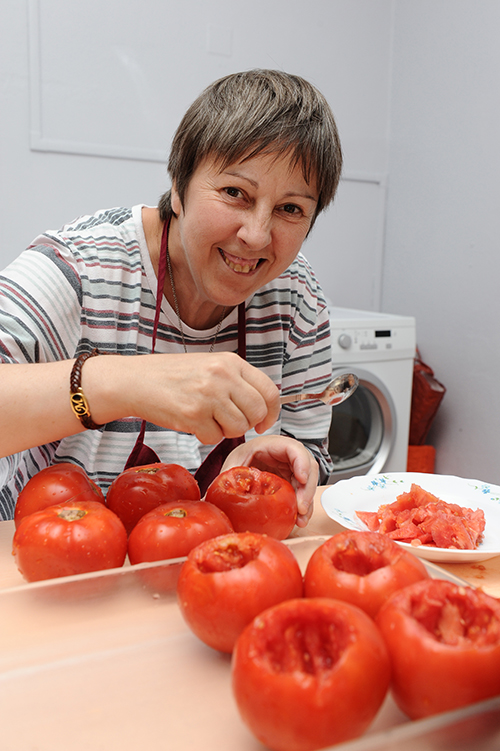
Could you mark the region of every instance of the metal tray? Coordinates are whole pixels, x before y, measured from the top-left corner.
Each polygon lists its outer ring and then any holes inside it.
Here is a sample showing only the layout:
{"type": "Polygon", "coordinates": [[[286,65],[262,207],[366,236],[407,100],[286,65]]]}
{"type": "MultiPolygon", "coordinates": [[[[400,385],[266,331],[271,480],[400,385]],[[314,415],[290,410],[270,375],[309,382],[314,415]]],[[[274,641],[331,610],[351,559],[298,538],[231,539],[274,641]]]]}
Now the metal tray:
{"type": "MultiPolygon", "coordinates": [[[[0,592],[0,748],[10,751],[130,751],[145,747],[149,751],[184,751],[188,749],[254,751],[264,748],[241,722],[230,688],[230,658],[206,647],[186,627],[178,609],[174,591],[160,591],[150,577],[163,576],[173,582],[183,559],[157,564],[148,564],[20,586],[0,592]]],[[[421,721],[411,723],[396,707],[389,696],[368,732],[362,738],[335,746],[336,751],[388,751],[405,747],[405,751],[474,749],[488,751],[500,749],[500,698],[421,721]]],[[[327,537],[288,540],[303,569],[312,553],[327,537]]],[[[464,583],[433,564],[428,564],[432,575],[464,583]]]]}

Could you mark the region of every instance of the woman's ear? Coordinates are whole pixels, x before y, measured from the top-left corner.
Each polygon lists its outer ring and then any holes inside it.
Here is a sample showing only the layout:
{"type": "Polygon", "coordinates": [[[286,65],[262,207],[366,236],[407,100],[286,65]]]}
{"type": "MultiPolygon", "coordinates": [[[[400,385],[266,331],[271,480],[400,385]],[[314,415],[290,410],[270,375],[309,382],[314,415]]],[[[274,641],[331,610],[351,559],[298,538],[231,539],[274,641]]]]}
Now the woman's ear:
{"type": "Polygon", "coordinates": [[[182,205],[180,197],[178,191],[177,191],[175,182],[173,182],[171,189],[171,206],[173,213],[178,217],[182,209],[182,205]]]}

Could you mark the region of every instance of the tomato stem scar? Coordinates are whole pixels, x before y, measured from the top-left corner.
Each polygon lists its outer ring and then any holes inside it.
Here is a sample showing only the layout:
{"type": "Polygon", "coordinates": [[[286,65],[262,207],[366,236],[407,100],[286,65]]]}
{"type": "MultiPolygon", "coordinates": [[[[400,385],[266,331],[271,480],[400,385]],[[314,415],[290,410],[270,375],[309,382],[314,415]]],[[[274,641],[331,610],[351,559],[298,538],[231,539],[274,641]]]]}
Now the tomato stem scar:
{"type": "Polygon", "coordinates": [[[186,510],[182,508],[177,508],[169,511],[165,513],[165,516],[168,516],[178,518],[184,518],[188,515],[187,514],[186,510]]]}
{"type": "Polygon", "coordinates": [[[64,508],[59,511],[57,515],[58,517],[67,521],[74,521],[83,518],[88,512],[83,509],[68,508],[64,508]]]}

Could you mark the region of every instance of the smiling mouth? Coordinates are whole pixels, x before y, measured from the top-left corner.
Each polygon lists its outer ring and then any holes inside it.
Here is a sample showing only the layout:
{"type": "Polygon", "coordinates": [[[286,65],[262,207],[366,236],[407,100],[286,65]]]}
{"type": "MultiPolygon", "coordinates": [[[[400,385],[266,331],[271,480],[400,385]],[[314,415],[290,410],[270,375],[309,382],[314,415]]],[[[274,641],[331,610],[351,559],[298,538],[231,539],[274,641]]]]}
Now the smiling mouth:
{"type": "Polygon", "coordinates": [[[240,262],[234,261],[228,258],[225,254],[223,250],[219,248],[219,252],[225,263],[230,269],[236,272],[248,274],[254,271],[260,263],[264,261],[264,259],[256,259],[255,261],[249,262],[243,259],[240,259],[240,262]]]}

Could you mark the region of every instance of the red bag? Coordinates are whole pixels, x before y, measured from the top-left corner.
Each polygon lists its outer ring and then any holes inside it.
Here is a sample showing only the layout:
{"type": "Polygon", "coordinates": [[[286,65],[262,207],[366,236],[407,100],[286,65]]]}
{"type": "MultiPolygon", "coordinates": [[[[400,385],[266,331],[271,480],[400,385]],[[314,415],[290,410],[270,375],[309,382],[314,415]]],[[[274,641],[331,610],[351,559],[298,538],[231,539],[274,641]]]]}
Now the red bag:
{"type": "Polygon", "coordinates": [[[412,397],[411,405],[409,445],[423,445],[437,411],[446,391],[445,387],[434,376],[433,370],[421,360],[419,351],[417,350],[414,365],[412,397]]]}

